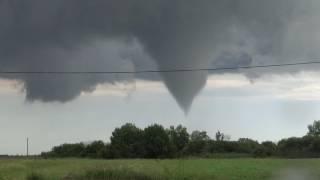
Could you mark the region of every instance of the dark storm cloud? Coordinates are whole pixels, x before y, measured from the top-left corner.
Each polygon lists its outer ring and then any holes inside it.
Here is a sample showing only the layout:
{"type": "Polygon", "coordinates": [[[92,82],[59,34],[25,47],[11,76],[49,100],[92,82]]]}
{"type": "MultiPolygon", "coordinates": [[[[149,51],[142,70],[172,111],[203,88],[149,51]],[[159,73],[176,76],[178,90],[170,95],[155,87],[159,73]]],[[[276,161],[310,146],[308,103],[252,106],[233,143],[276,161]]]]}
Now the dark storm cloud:
{"type": "MultiPolygon", "coordinates": [[[[156,0],[6,0],[0,0],[0,70],[21,71],[129,71],[149,69],[164,69],[201,68],[211,66],[219,66],[238,67],[243,65],[273,63],[275,58],[282,57],[282,51],[290,52],[292,48],[283,43],[291,23],[303,16],[315,16],[308,13],[309,8],[314,13],[314,6],[320,5],[315,1],[301,2],[297,0],[270,0],[266,1],[254,0],[156,0]]],[[[57,101],[64,102],[75,98],[84,91],[93,91],[98,83],[113,83],[118,81],[131,82],[135,77],[131,75],[124,76],[108,75],[100,75],[36,76],[25,75],[13,76],[1,76],[5,78],[17,79],[23,82],[28,100],[57,101]]],[[[191,73],[162,73],[160,78],[157,74],[139,75],[136,78],[155,80],[162,79],[179,104],[183,109],[188,110],[194,98],[206,83],[207,72],[195,72],[191,73]]]]}

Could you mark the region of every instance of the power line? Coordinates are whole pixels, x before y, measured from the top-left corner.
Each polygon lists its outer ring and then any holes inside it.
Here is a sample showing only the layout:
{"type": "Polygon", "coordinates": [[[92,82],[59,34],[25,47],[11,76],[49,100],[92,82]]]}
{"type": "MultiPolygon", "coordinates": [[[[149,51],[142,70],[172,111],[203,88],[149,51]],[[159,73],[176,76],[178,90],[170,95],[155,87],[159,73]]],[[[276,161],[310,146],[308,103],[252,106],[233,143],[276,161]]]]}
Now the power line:
{"type": "Polygon", "coordinates": [[[305,65],[320,64],[320,61],[312,61],[310,62],[300,62],[294,63],[274,64],[264,65],[246,66],[230,67],[210,68],[198,68],[182,69],[178,69],[148,70],[128,71],[0,71],[0,74],[134,74],[155,73],[166,73],[187,72],[208,71],[224,71],[229,70],[250,69],[264,68],[281,67],[296,66],[305,65]]]}

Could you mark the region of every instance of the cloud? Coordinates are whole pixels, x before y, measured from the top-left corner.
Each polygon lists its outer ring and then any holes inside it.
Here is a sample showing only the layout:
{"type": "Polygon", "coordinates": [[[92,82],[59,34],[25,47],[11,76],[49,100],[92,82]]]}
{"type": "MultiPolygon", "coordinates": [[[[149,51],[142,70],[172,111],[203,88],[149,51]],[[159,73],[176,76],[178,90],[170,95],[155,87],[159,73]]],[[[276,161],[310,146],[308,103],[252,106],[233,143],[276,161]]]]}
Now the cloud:
{"type": "Polygon", "coordinates": [[[15,81],[1,80],[0,78],[0,94],[5,94],[16,93],[17,91],[18,88],[19,90],[19,85],[20,83],[15,81]]]}
{"type": "Polygon", "coordinates": [[[141,93],[149,93],[158,95],[166,92],[165,90],[165,86],[159,82],[155,81],[137,80],[135,82],[130,84],[116,83],[111,85],[109,84],[103,84],[97,85],[97,86],[93,92],[85,92],[81,94],[84,96],[97,96],[95,97],[104,96],[111,96],[126,97],[130,96],[132,92],[138,91],[141,93]]]}
{"type": "MultiPolygon", "coordinates": [[[[318,20],[320,14],[318,10],[320,3],[315,0],[304,2],[297,0],[270,0],[266,1],[246,0],[242,1],[232,0],[217,1],[207,0],[197,1],[171,0],[140,0],[136,1],[128,0],[111,0],[107,1],[93,0],[54,0],[0,0],[0,70],[17,71],[129,71],[149,69],[173,69],[215,67],[238,67],[242,66],[290,62],[300,58],[305,59],[320,57],[318,49],[320,33],[318,20]]],[[[186,72],[184,73],[171,73],[128,75],[60,75],[41,76],[37,75],[1,75],[2,78],[18,80],[23,82],[27,100],[39,100],[47,102],[56,101],[64,102],[72,100],[85,92],[93,92],[98,85],[106,83],[111,84],[119,82],[129,83],[136,79],[158,81],[163,80],[165,84],[177,101],[181,108],[187,112],[196,96],[206,84],[208,72],[186,72]]],[[[245,74],[250,78],[256,78],[263,74],[270,73],[297,72],[296,69],[281,68],[274,70],[262,70],[258,73],[237,71],[245,74]]]]}
{"type": "Polygon", "coordinates": [[[320,100],[320,72],[304,71],[298,73],[292,74],[281,75],[277,74],[270,75],[266,74],[260,77],[259,80],[253,83],[243,74],[234,74],[230,73],[224,74],[217,74],[209,76],[207,84],[204,93],[206,99],[208,96],[216,98],[239,98],[246,99],[259,97],[260,98],[265,98],[269,100],[275,99],[280,100],[305,102],[318,101],[320,100]]]}

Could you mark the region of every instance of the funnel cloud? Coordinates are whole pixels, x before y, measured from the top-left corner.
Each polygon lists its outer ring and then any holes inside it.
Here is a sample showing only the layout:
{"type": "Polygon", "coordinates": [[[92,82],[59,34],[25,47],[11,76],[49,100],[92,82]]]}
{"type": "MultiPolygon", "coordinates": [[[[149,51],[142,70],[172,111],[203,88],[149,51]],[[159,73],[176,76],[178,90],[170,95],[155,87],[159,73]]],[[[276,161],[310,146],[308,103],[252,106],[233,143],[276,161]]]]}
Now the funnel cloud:
{"type": "MultiPolygon", "coordinates": [[[[294,0],[270,0],[266,1],[248,0],[203,0],[199,1],[171,0],[109,0],[105,1],[101,0],[0,0],[0,71],[117,71],[154,70],[233,67],[293,62],[300,59],[307,59],[320,57],[319,50],[320,32],[319,14],[320,4],[317,0],[306,1],[294,0]]],[[[129,83],[137,79],[144,79],[152,81],[163,81],[182,109],[188,113],[194,99],[206,84],[207,77],[211,72],[162,73],[129,75],[20,75],[0,75],[0,78],[19,80],[23,85],[27,100],[33,101],[38,100],[46,102],[58,101],[67,102],[77,97],[83,92],[92,92],[97,85],[105,83],[113,84],[118,82],[129,83]]],[[[298,70],[284,69],[278,70],[264,70],[259,73],[293,73],[298,70]]],[[[257,77],[255,74],[243,72],[250,78],[257,77]]],[[[302,70],[314,70],[314,67],[303,67],[302,70]]]]}

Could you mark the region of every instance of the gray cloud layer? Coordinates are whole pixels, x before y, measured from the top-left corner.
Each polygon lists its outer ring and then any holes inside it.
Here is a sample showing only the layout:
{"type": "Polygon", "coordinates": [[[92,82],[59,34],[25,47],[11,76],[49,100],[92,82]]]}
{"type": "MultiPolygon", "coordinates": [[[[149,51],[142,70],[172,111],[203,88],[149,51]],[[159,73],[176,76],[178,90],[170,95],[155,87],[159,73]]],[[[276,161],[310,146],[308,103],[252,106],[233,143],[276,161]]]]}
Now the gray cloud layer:
{"type": "MultiPolygon", "coordinates": [[[[0,70],[23,71],[128,71],[148,69],[161,69],[217,67],[237,67],[246,65],[259,64],[281,63],[295,60],[299,58],[311,58],[320,57],[317,48],[320,37],[318,20],[320,3],[315,0],[302,1],[298,0],[270,0],[266,1],[254,0],[203,0],[199,1],[193,0],[90,0],[0,0],[0,70]]],[[[156,74],[140,75],[136,77],[129,75],[66,75],[43,76],[31,75],[1,75],[2,78],[17,79],[23,82],[28,100],[57,101],[65,102],[76,98],[81,92],[94,90],[95,86],[100,83],[129,82],[136,78],[140,78],[152,80],[163,80],[172,94],[183,109],[187,111],[190,107],[194,98],[205,85],[208,72],[195,72],[193,73],[162,73],[160,77],[156,74]]]]}

